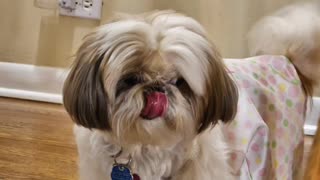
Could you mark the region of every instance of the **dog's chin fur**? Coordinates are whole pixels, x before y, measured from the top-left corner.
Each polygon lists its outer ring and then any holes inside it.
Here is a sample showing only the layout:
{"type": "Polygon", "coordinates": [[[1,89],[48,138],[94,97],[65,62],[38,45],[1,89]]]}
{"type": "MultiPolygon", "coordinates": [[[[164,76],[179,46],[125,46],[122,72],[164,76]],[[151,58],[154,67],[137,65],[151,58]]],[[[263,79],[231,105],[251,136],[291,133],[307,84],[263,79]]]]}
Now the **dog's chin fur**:
{"type": "MultiPolygon", "coordinates": [[[[211,130],[207,130],[199,135],[191,141],[180,143],[169,148],[162,148],[158,146],[148,145],[134,145],[124,148],[122,154],[116,161],[126,164],[129,156],[132,156],[131,168],[133,172],[139,175],[141,179],[164,180],[162,179],[181,180],[210,179],[234,179],[235,177],[231,174],[231,170],[228,164],[228,149],[226,144],[224,143],[220,126],[217,126],[211,130]]],[[[83,127],[75,126],[75,133],[79,154],[80,179],[84,180],[91,179],[110,179],[111,170],[114,163],[114,159],[110,157],[120,151],[120,147],[113,143],[103,132],[95,131],[91,131],[83,127]]]]}
{"type": "Polygon", "coordinates": [[[308,95],[312,95],[313,91],[315,95],[320,95],[320,26],[320,5],[319,1],[315,1],[316,2],[300,3],[294,4],[283,8],[276,12],[262,19],[254,25],[248,34],[249,51],[252,56],[265,54],[272,55],[283,55],[289,58],[296,67],[304,84],[304,88],[308,95]]]}
{"type": "Polygon", "coordinates": [[[80,156],[80,179],[109,179],[113,161],[111,157],[120,148],[124,149],[121,158],[132,156],[132,170],[143,179],[163,179],[167,178],[178,179],[233,179],[228,164],[227,148],[220,129],[220,124],[232,120],[237,110],[238,93],[235,84],[228,75],[219,54],[212,43],[208,39],[206,34],[201,25],[191,18],[172,12],[155,12],[138,16],[124,16],[115,18],[109,23],[100,27],[87,36],[76,54],[75,62],[65,83],[64,90],[64,105],[76,124],[75,132],[80,156]],[[165,93],[168,100],[168,106],[165,115],[150,120],[140,115],[145,106],[146,93],[155,91],[165,93]]]}

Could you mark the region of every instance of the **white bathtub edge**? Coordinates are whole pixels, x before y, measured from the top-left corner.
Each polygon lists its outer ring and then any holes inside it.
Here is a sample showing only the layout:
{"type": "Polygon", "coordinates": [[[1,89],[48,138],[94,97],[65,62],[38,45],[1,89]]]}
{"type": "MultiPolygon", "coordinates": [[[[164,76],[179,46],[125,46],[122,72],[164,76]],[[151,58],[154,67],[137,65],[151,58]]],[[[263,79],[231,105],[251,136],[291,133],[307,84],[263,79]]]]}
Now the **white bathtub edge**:
{"type": "Polygon", "coordinates": [[[6,88],[0,87],[0,95],[4,97],[16,98],[21,99],[33,100],[37,101],[48,102],[53,103],[62,104],[62,95],[60,94],[46,93],[31,91],[15,89],[6,88]]]}

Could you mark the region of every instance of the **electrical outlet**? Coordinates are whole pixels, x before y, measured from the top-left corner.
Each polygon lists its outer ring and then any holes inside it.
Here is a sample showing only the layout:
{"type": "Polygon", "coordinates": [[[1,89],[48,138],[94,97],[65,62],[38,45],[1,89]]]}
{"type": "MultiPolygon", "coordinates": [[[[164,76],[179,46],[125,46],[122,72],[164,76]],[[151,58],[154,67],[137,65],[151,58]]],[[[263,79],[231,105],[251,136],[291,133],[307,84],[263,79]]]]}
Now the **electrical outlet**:
{"type": "Polygon", "coordinates": [[[59,0],[59,11],[60,15],[71,16],[78,17],[82,18],[95,19],[99,20],[101,17],[101,11],[103,3],[102,0],[59,0]]]}
{"type": "Polygon", "coordinates": [[[57,4],[58,4],[56,0],[34,0],[34,6],[38,8],[47,9],[55,9],[57,8],[57,4]]]}

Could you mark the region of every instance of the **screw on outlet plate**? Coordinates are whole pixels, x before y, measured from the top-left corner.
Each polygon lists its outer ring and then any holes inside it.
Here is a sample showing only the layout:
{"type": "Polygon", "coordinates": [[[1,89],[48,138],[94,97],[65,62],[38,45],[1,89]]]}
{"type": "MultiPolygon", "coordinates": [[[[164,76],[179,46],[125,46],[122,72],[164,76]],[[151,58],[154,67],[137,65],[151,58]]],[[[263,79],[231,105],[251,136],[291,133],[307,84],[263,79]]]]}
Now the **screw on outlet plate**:
{"type": "Polygon", "coordinates": [[[76,17],[94,19],[100,19],[101,17],[101,10],[103,5],[103,1],[101,0],[59,0],[59,11],[60,15],[68,16],[72,16],[76,17]]]}
{"type": "Polygon", "coordinates": [[[74,3],[78,1],[72,0],[60,0],[59,3],[59,7],[65,9],[69,11],[74,11],[76,8],[76,3],[74,3]]]}

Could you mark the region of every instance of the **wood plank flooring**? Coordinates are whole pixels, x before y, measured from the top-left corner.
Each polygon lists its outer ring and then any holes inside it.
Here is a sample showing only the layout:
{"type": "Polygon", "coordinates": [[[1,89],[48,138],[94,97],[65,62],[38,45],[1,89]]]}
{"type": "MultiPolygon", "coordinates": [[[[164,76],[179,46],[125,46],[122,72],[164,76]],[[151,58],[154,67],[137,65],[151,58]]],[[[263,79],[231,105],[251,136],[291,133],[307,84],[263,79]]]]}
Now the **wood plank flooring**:
{"type": "MultiPolygon", "coordinates": [[[[61,105],[21,100],[5,98],[0,98],[0,180],[73,180],[78,179],[77,172],[77,152],[72,130],[72,122],[61,105]]],[[[313,139],[313,137],[309,136],[305,138],[305,150],[304,159],[307,159],[313,139]]]]}
{"type": "Polygon", "coordinates": [[[0,98],[0,179],[9,180],[22,180],[26,179],[39,180],[69,180],[78,179],[77,174],[77,153],[72,130],[72,123],[61,105],[19,100],[3,98],[0,98]]]}
{"type": "MultiPolygon", "coordinates": [[[[314,138],[314,142],[310,150],[307,164],[305,173],[304,180],[319,180],[320,178],[320,129],[318,129],[314,138]]],[[[318,124],[318,128],[320,125],[320,121],[318,124]]]]}

